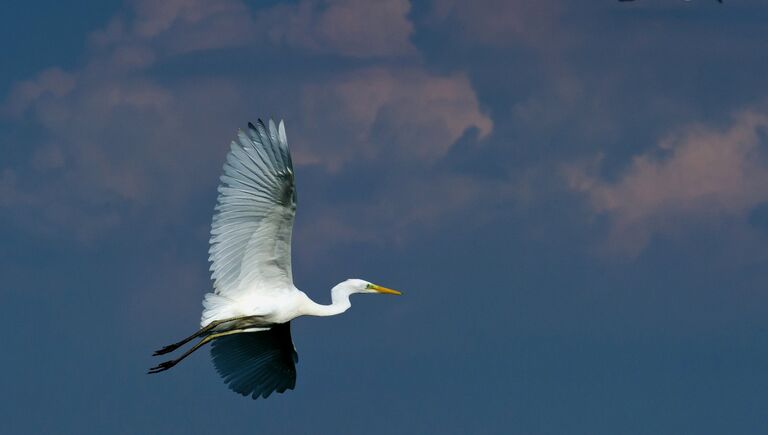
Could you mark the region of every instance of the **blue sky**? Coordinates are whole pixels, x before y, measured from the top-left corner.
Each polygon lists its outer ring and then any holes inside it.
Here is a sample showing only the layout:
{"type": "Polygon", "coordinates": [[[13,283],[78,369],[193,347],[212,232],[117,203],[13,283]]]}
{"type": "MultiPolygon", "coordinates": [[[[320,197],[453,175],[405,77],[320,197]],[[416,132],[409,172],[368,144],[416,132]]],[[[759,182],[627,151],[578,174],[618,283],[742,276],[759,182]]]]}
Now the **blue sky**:
{"type": "Polygon", "coordinates": [[[632,3],[498,0],[348,1],[141,0],[64,6],[56,2],[6,6],[0,18],[4,62],[0,72],[0,285],[6,311],[6,350],[1,354],[2,433],[194,433],[262,431],[266,433],[436,433],[595,434],[765,433],[768,424],[763,405],[768,397],[768,295],[768,106],[767,9],[759,1],[639,0],[632,3]],[[294,236],[295,284],[319,302],[329,300],[328,289],[345,278],[358,277],[405,291],[404,298],[354,297],[352,310],[337,318],[296,320],[292,328],[299,357],[297,390],[262,401],[246,400],[226,389],[203,351],[164,375],[146,376],[153,350],[197,328],[203,294],[210,289],[206,246],[218,175],[235,130],[260,117],[284,118],[297,170],[298,212],[294,236]]]}

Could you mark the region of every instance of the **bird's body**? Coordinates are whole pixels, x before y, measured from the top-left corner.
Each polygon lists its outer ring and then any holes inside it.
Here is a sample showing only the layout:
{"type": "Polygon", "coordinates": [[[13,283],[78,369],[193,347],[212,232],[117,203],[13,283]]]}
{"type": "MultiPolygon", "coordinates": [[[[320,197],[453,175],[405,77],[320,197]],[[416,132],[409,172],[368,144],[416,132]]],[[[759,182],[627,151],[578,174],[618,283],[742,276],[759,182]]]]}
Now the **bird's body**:
{"type": "Polygon", "coordinates": [[[150,374],[169,369],[203,345],[213,340],[212,353],[215,366],[233,390],[245,395],[268,397],[273,391],[281,392],[294,387],[296,354],[291,341],[289,321],[301,316],[328,316],[344,313],[351,305],[348,297],[355,293],[401,293],[358,279],[348,279],[331,289],[331,305],[317,304],[293,285],[291,265],[291,239],[296,206],[296,193],[293,168],[283,121],[277,126],[271,119],[267,125],[260,120],[256,125],[249,124],[248,134],[238,131],[238,140],[232,142],[221,179],[218,201],[211,228],[210,257],[214,291],[205,295],[200,330],[188,338],[157,351],[154,355],[161,355],[175,350],[197,337],[203,337],[198,343],[177,359],[165,362],[151,369],[150,374]]]}
{"type": "Polygon", "coordinates": [[[263,295],[258,291],[246,291],[235,299],[209,293],[204,300],[204,316],[200,326],[204,327],[215,321],[243,317],[253,317],[267,325],[288,322],[298,317],[307,315],[314,316],[327,316],[339,314],[347,310],[351,305],[349,298],[350,293],[344,291],[344,287],[337,286],[338,290],[332,292],[332,304],[328,305],[319,304],[313,301],[303,292],[294,287],[286,292],[267,292],[263,295]],[[338,295],[334,298],[334,293],[338,295]]]}
{"type": "Polygon", "coordinates": [[[307,295],[295,288],[286,292],[269,292],[261,293],[257,291],[246,291],[242,294],[231,298],[224,296],[213,294],[206,295],[203,303],[204,305],[203,317],[201,321],[202,328],[214,321],[242,317],[257,317],[263,320],[266,324],[285,323],[301,315],[302,308],[309,299],[307,295]]]}

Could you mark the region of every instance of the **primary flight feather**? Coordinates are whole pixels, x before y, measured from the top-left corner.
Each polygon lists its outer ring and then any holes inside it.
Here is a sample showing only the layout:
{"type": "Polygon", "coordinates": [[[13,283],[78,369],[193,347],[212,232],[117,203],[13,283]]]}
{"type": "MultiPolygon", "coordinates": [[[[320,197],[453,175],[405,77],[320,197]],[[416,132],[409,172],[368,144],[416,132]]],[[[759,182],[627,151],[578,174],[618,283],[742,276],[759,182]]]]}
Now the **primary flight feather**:
{"type": "Polygon", "coordinates": [[[342,313],[350,307],[349,295],[356,293],[401,294],[396,291],[358,279],[349,279],[332,288],[330,305],[317,304],[293,285],[291,265],[291,238],[296,206],[294,172],[283,121],[277,125],[271,120],[266,124],[260,120],[254,125],[249,122],[247,132],[239,131],[226,158],[212,225],[209,251],[214,291],[205,295],[200,329],[189,337],[156,351],[155,355],[167,354],[200,336],[201,340],[180,356],[150,369],[148,373],[157,373],[169,369],[208,342],[212,342],[211,353],[215,367],[229,387],[240,394],[267,398],[274,390],[280,393],[295,387],[297,355],[291,341],[290,320],[303,315],[328,316],[342,313]]]}

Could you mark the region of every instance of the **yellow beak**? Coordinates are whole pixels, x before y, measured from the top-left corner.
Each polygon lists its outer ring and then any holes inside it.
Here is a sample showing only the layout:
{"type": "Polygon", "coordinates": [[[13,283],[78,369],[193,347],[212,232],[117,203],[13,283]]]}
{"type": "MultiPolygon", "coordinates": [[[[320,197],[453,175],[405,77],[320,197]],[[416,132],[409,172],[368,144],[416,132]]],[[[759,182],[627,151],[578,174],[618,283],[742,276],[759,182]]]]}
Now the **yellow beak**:
{"type": "Polygon", "coordinates": [[[380,286],[374,284],[370,284],[370,288],[380,293],[396,295],[400,295],[403,294],[399,291],[380,286]]]}

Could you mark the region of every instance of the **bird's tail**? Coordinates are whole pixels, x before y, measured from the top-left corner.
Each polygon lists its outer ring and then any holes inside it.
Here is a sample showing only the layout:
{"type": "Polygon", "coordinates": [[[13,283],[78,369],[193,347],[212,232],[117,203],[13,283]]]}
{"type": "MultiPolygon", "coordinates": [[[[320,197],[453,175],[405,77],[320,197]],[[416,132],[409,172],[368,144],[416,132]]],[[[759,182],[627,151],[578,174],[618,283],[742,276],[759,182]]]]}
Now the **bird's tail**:
{"type": "Polygon", "coordinates": [[[208,293],[204,296],[203,303],[204,309],[201,318],[201,326],[205,326],[216,319],[226,319],[239,317],[243,316],[243,313],[237,312],[234,308],[236,305],[235,301],[225,296],[219,295],[212,293],[208,293]]]}

